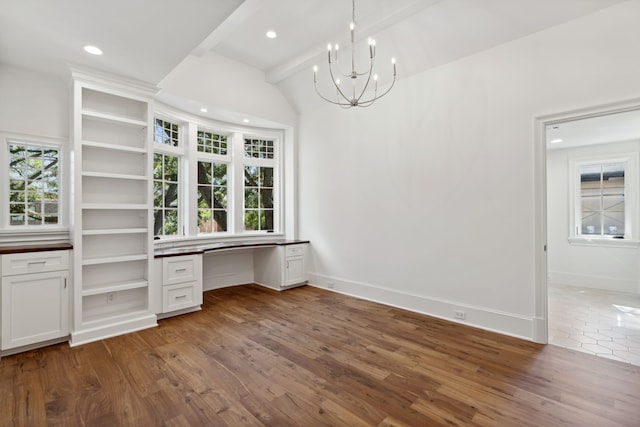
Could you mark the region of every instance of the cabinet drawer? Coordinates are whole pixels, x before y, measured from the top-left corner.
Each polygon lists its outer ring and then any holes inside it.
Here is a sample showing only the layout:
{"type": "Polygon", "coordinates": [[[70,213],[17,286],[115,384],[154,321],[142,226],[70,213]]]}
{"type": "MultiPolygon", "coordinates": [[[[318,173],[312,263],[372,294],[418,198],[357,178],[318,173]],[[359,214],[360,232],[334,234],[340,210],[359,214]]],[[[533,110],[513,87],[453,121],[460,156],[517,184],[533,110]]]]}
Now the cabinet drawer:
{"type": "Polygon", "coordinates": [[[287,246],[286,247],[286,257],[295,256],[300,256],[304,254],[304,249],[305,249],[304,245],[289,245],[287,246]]]}
{"type": "Polygon", "coordinates": [[[163,296],[162,300],[163,304],[163,312],[169,312],[198,305],[201,303],[201,298],[198,297],[200,291],[198,289],[198,281],[188,283],[184,283],[173,285],[163,286],[163,296]]]}
{"type": "Polygon", "coordinates": [[[201,264],[199,255],[195,255],[191,256],[186,256],[163,258],[163,285],[168,285],[193,281],[198,279],[201,275],[201,264]]]}
{"type": "Polygon", "coordinates": [[[45,272],[67,270],[69,266],[69,255],[67,250],[61,251],[51,251],[39,252],[21,253],[2,255],[2,276],[10,276],[24,274],[45,272]]]}

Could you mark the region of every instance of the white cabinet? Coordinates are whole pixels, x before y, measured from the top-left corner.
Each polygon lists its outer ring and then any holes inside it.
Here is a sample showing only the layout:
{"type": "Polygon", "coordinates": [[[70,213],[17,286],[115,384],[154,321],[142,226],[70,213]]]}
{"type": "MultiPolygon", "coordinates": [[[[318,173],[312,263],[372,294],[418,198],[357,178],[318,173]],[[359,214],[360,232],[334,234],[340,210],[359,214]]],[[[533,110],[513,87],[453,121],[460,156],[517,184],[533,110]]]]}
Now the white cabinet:
{"type": "Polygon", "coordinates": [[[162,313],[167,313],[179,310],[194,309],[198,309],[202,303],[203,296],[202,275],[202,254],[195,254],[162,258],[162,313]]]}
{"type": "Polygon", "coordinates": [[[259,284],[278,290],[286,289],[292,287],[301,285],[306,283],[308,279],[307,275],[306,260],[307,243],[300,244],[282,245],[273,248],[255,249],[254,256],[254,281],[259,284]]]}
{"type": "Polygon", "coordinates": [[[157,325],[156,317],[150,302],[151,294],[149,286],[153,260],[152,213],[152,151],[151,146],[152,100],[157,88],[138,82],[128,81],[111,76],[98,76],[79,70],[73,70],[74,84],[74,151],[73,155],[74,191],[73,239],[74,251],[74,276],[75,280],[72,341],[74,345],[157,325]]]}
{"type": "Polygon", "coordinates": [[[2,311],[1,322],[1,335],[0,350],[6,350],[36,344],[68,336],[69,332],[69,292],[68,251],[33,252],[2,255],[2,289],[0,298],[2,311]]]}

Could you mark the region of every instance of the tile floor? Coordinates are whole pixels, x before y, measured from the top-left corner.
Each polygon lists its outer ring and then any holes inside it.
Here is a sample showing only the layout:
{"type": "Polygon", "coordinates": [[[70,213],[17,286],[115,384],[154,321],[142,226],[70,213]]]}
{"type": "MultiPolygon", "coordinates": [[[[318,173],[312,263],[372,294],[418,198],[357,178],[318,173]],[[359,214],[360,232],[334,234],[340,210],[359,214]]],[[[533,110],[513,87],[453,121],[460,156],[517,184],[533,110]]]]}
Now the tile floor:
{"type": "Polygon", "coordinates": [[[550,284],[548,290],[549,328],[549,343],[575,350],[633,364],[640,365],[640,294],[612,292],[603,290],[550,284]]]}

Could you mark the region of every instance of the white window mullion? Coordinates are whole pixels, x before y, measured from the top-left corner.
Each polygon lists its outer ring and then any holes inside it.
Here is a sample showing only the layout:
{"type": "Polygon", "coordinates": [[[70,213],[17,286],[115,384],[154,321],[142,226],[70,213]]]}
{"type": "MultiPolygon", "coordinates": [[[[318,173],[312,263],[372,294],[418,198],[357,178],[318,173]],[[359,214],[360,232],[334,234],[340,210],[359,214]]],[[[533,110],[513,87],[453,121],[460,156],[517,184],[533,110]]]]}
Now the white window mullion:
{"type": "Polygon", "coordinates": [[[237,132],[232,135],[232,156],[230,177],[232,180],[230,184],[231,192],[230,206],[232,206],[232,210],[231,214],[232,220],[232,229],[235,234],[241,234],[244,230],[244,166],[242,162],[244,155],[244,141],[242,133],[237,132]]]}
{"type": "Polygon", "coordinates": [[[186,209],[184,215],[188,218],[186,222],[188,231],[187,236],[198,236],[198,227],[197,214],[198,210],[197,201],[197,175],[198,171],[197,164],[198,160],[197,143],[197,137],[198,125],[189,122],[188,129],[187,148],[188,176],[185,184],[187,189],[186,194],[188,194],[188,203],[185,204],[186,209]]]}

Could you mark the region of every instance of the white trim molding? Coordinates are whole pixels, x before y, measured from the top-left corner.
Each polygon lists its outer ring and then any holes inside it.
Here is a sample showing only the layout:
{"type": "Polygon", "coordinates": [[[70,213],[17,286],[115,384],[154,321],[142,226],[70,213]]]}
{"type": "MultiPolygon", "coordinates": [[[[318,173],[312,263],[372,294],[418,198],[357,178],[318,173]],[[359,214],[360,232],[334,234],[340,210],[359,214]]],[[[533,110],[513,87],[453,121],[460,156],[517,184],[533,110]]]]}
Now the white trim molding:
{"type": "MultiPolygon", "coordinates": [[[[534,334],[541,327],[538,319],[467,304],[463,304],[453,301],[428,297],[341,278],[310,272],[309,277],[309,285],[366,300],[458,323],[531,341],[536,341],[534,334]],[[463,311],[467,317],[464,321],[454,318],[454,311],[463,311]]],[[[546,336],[546,323],[542,322],[544,330],[546,336]]]]}

